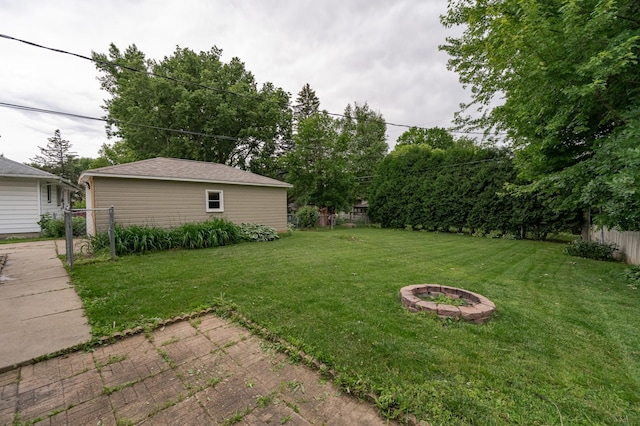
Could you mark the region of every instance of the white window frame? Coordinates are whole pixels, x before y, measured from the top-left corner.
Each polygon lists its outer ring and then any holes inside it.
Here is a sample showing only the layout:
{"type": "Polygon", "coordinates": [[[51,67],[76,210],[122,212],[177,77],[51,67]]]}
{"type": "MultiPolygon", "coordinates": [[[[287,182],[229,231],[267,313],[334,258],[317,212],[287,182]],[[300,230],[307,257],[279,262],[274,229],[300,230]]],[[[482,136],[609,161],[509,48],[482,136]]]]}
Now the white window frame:
{"type": "Polygon", "coordinates": [[[205,200],[206,212],[210,212],[214,213],[219,212],[224,212],[224,202],[223,191],[221,190],[206,190],[205,193],[205,200]],[[219,208],[210,208],[209,205],[210,200],[209,195],[213,193],[219,194],[219,204],[220,202],[219,208]]]}

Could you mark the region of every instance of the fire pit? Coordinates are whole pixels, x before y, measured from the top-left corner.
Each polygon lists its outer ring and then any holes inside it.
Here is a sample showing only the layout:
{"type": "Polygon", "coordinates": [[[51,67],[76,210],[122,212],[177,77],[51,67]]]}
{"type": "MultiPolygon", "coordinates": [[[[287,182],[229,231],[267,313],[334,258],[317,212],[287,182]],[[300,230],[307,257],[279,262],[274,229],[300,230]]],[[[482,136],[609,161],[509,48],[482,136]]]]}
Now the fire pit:
{"type": "Polygon", "coordinates": [[[441,318],[461,318],[467,321],[474,322],[480,324],[486,322],[491,316],[495,310],[495,304],[485,297],[479,294],[457,288],[434,284],[417,284],[404,287],[400,290],[400,296],[402,305],[413,312],[424,311],[428,311],[436,313],[441,318]]]}

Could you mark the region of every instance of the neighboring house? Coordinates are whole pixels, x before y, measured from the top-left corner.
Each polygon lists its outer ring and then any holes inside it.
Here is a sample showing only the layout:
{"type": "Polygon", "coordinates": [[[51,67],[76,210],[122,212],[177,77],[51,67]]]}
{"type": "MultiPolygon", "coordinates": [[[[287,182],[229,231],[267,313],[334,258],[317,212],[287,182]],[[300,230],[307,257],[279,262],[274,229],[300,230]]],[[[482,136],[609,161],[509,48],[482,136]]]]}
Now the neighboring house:
{"type": "Polygon", "coordinates": [[[352,208],[350,212],[343,212],[338,215],[340,219],[345,220],[349,222],[355,222],[369,224],[368,211],[368,200],[362,200],[352,205],[352,208]]]}
{"type": "Polygon", "coordinates": [[[71,193],[77,189],[69,182],[56,175],[8,159],[0,156],[0,234],[4,237],[13,235],[39,233],[40,229],[38,222],[43,214],[48,213],[57,218],[63,217],[64,208],[69,206],[71,198],[71,193]]]}
{"type": "Polygon", "coordinates": [[[287,190],[291,185],[280,181],[217,163],[165,158],[156,158],[147,160],[84,171],[78,180],[86,187],[87,232],[92,235],[107,228],[108,214],[103,210],[113,206],[115,211],[115,222],[125,226],[134,224],[159,226],[166,228],[178,226],[184,223],[204,221],[211,218],[223,217],[237,224],[252,222],[270,226],[281,232],[287,231],[287,190]]]}

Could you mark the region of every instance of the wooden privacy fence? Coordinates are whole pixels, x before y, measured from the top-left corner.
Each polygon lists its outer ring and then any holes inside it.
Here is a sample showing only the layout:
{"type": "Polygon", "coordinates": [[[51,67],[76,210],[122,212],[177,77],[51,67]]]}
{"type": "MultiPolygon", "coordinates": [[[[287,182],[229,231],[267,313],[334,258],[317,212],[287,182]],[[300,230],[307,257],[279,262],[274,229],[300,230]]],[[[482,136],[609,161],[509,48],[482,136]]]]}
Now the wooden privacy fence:
{"type": "Polygon", "coordinates": [[[629,231],[621,232],[614,229],[609,229],[605,227],[600,229],[593,227],[590,234],[592,241],[596,241],[604,243],[614,243],[619,247],[619,251],[625,255],[625,261],[630,264],[639,265],[640,263],[640,232],[635,232],[629,231]]]}

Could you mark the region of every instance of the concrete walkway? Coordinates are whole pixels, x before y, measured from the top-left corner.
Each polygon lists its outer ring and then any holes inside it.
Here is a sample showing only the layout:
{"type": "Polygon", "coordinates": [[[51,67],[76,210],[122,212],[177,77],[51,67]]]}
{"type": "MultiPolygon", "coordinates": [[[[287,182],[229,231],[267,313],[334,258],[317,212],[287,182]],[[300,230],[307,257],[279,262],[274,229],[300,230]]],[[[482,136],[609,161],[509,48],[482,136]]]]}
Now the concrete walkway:
{"type": "MultiPolygon", "coordinates": [[[[91,339],[91,330],[84,315],[81,301],[74,289],[70,284],[68,275],[61,261],[57,256],[57,249],[55,241],[0,244],[0,256],[6,256],[0,277],[0,369],[27,362],[35,358],[75,346],[91,339]]],[[[64,255],[64,243],[61,251],[64,255]]]]}

